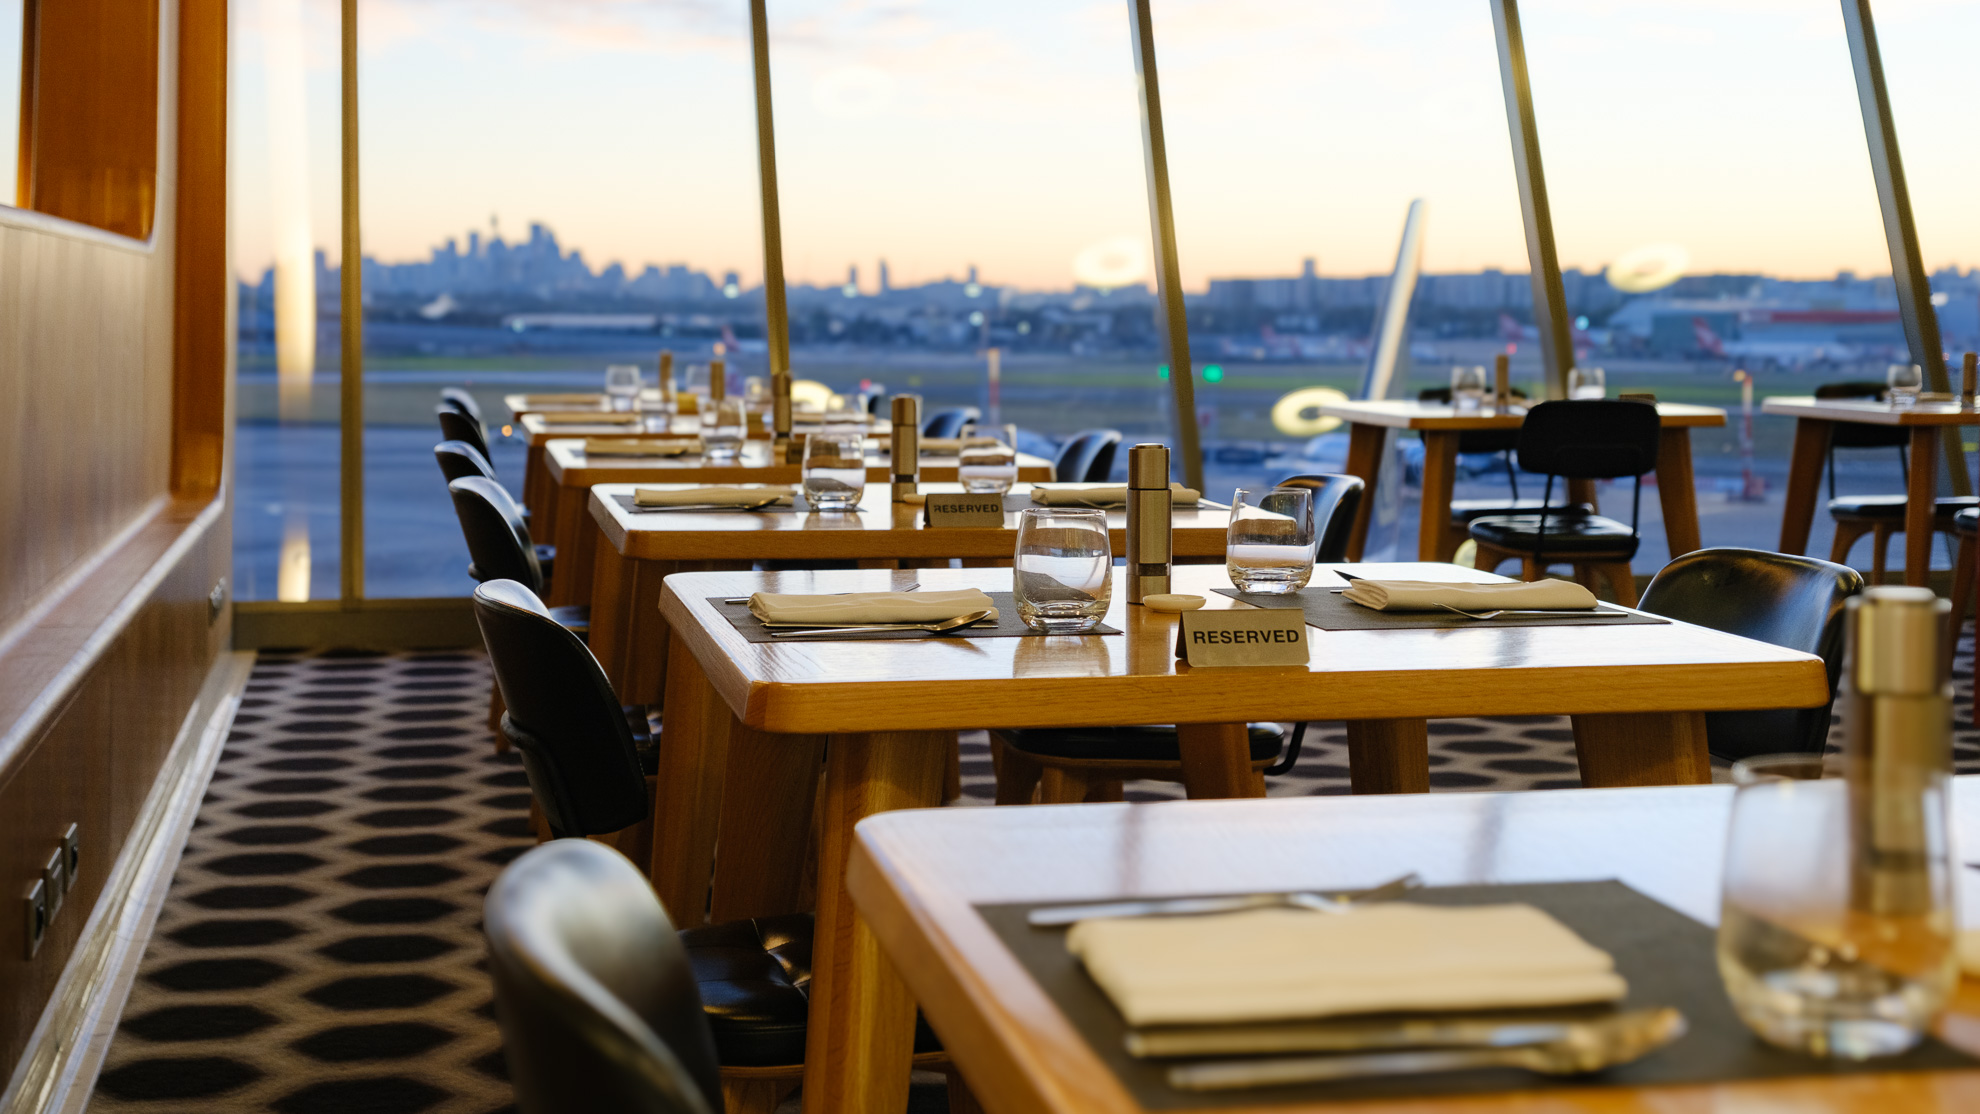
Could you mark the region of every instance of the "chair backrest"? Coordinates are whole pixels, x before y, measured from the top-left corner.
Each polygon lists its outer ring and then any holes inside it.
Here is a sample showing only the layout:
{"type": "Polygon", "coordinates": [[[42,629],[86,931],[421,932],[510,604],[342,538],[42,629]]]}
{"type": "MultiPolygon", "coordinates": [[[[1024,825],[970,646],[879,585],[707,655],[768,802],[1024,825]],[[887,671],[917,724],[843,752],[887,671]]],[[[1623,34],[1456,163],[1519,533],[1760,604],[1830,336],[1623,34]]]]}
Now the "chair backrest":
{"type": "Polygon", "coordinates": [[[1575,479],[1604,479],[1638,477],[1655,469],[1660,436],[1660,420],[1656,406],[1634,400],[1546,400],[1531,407],[1520,429],[1517,444],[1518,467],[1526,471],[1575,479]]]}
{"type": "Polygon", "coordinates": [[[448,487],[472,562],[471,572],[480,582],[502,579],[519,581],[532,592],[542,592],[544,579],[527,526],[514,500],[500,484],[486,477],[472,476],[450,481],[448,487]]]}
{"type": "Polygon", "coordinates": [[[1060,450],[1054,464],[1054,479],[1059,482],[1105,482],[1109,477],[1122,435],[1118,430],[1105,429],[1084,430],[1073,435],[1060,450]]]}
{"type": "Polygon", "coordinates": [[[641,1114],[719,1114],[723,1109],[715,1047],[692,970],[677,931],[646,880],[622,855],[595,842],[571,839],[548,842],[525,853],[504,869],[484,898],[484,928],[504,1054],[520,1114],[562,1114],[569,1111],[620,1111],[641,1114]]]}
{"type": "Polygon", "coordinates": [[[1340,474],[1311,474],[1294,476],[1280,482],[1278,486],[1306,488],[1310,493],[1311,513],[1317,542],[1315,559],[1319,562],[1341,562],[1347,560],[1348,543],[1365,489],[1364,482],[1358,477],[1340,474]]]}
{"type": "MultiPolygon", "coordinates": [[[[1851,422],[1831,423],[1831,446],[1838,448],[1868,448],[1903,447],[1909,444],[1909,430],[1901,426],[1884,426],[1851,422]]],[[[1872,380],[1842,381],[1818,385],[1812,393],[1817,400],[1857,399],[1884,401],[1888,396],[1888,385],[1872,380]]]]}
{"type": "Polygon", "coordinates": [[[485,427],[486,422],[478,402],[470,392],[458,387],[444,387],[439,392],[442,405],[451,406],[485,427]]]}
{"type": "Polygon", "coordinates": [[[496,479],[492,463],[476,448],[464,441],[448,440],[434,446],[434,454],[445,479],[449,481],[470,477],[482,477],[492,481],[496,479]]]}
{"type": "Polygon", "coordinates": [[[943,409],[931,413],[924,423],[921,436],[933,438],[951,438],[960,436],[965,428],[981,420],[981,410],[975,406],[943,409]]]}
{"type": "Polygon", "coordinates": [[[473,599],[475,613],[506,708],[501,730],[521,754],[533,794],[553,832],[560,836],[583,836],[618,831],[642,820],[648,812],[648,796],[631,732],[619,700],[583,640],[555,620],[532,591],[513,580],[490,580],[477,587],[473,599]]]}
{"type": "Polygon", "coordinates": [[[468,416],[452,406],[443,404],[435,407],[435,412],[443,439],[463,441],[477,449],[485,459],[493,460],[489,450],[484,426],[478,419],[468,416]]]}
{"type": "MultiPolygon", "coordinates": [[[[1712,548],[1680,556],[1662,569],[1645,590],[1639,606],[1644,611],[1819,656],[1827,667],[1832,698],[1842,668],[1845,602],[1864,588],[1863,577],[1850,567],[1812,558],[1744,548],[1712,548]]],[[[1711,752],[1734,759],[1765,753],[1796,751],[1819,752],[1825,747],[1830,719],[1829,705],[1819,708],[1709,713],[1707,719],[1711,752]]]]}

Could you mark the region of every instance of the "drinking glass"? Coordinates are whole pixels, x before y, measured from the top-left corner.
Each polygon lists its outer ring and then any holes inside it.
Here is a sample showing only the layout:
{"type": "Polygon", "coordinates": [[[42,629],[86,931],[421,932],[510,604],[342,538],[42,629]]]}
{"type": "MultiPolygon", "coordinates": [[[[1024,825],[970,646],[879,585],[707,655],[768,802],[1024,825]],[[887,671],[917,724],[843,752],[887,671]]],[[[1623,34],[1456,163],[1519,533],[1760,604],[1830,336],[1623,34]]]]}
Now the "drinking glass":
{"type": "Polygon", "coordinates": [[[770,402],[768,386],[766,380],[760,376],[750,376],[745,378],[743,386],[743,399],[753,407],[760,408],[770,402]]]}
{"type": "Polygon", "coordinates": [[[1732,767],[1736,789],[1728,838],[1717,949],[1719,971],[1736,1011],[1748,1027],[1771,1044],[1810,1055],[1857,1060],[1900,1053],[1921,1039],[1957,982],[1947,816],[1947,777],[1932,771],[1901,785],[1862,785],[1816,754],[1752,757],[1732,767]],[[1866,804],[1874,789],[1876,809],[1866,804]]]}
{"type": "Polygon", "coordinates": [[[823,511],[845,511],[857,509],[864,491],[866,468],[864,456],[865,441],[864,432],[839,429],[826,429],[808,436],[805,443],[802,471],[802,481],[805,498],[812,509],[823,511]]]}
{"type": "Polygon", "coordinates": [[[986,427],[963,437],[959,451],[958,470],[959,479],[966,492],[980,494],[1002,494],[1009,491],[1017,479],[1017,455],[1008,432],[986,427]]]}
{"type": "Polygon", "coordinates": [[[1488,371],[1484,366],[1460,367],[1451,369],[1451,391],[1454,408],[1460,413],[1474,413],[1480,409],[1488,388],[1488,371]]]}
{"type": "Polygon", "coordinates": [[[1888,399],[1893,409],[1908,409],[1916,403],[1922,387],[1923,378],[1921,366],[1916,364],[1890,364],[1887,371],[1888,399]]]}
{"type": "Polygon", "coordinates": [[[710,395],[710,370],[707,364],[693,364],[686,367],[683,374],[682,392],[705,398],[710,395]]]}
{"type": "Polygon", "coordinates": [[[704,455],[708,461],[733,461],[738,457],[746,436],[747,411],[743,399],[731,397],[715,403],[709,416],[709,424],[703,429],[702,436],[704,455]]]}
{"type": "Polygon", "coordinates": [[[1305,489],[1250,490],[1238,488],[1233,495],[1227,542],[1227,571],[1234,586],[1245,593],[1284,594],[1296,591],[1308,584],[1315,561],[1317,541],[1311,514],[1311,494],[1305,489]]]}
{"type": "Polygon", "coordinates": [[[605,389],[609,399],[611,409],[615,411],[632,411],[635,407],[637,396],[641,388],[641,371],[636,365],[609,365],[605,374],[605,389]]]}
{"type": "Polygon", "coordinates": [[[1600,399],[1606,397],[1605,371],[1601,368],[1576,368],[1570,369],[1568,382],[1570,399],[1600,399]]]}
{"type": "Polygon", "coordinates": [[[1015,551],[1014,599],[1019,616],[1030,627],[1053,634],[1082,633],[1096,627],[1110,606],[1113,558],[1105,511],[1087,508],[1029,508],[1022,512],[1015,551]]]}

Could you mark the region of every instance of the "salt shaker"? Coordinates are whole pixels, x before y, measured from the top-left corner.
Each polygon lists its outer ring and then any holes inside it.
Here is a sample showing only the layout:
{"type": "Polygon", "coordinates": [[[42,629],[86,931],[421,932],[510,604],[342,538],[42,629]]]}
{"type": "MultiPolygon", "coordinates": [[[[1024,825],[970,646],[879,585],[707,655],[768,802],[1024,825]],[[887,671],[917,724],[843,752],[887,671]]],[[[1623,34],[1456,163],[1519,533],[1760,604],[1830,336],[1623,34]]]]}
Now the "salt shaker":
{"type": "Polygon", "coordinates": [[[1504,413],[1511,408],[1512,400],[1509,376],[1509,358],[1504,352],[1495,356],[1494,367],[1494,404],[1497,412],[1504,413]]]}
{"type": "Polygon", "coordinates": [[[792,463],[789,459],[792,429],[792,382],[788,371],[773,372],[771,380],[773,460],[781,459],[786,463],[792,463]]]}
{"type": "Polygon", "coordinates": [[[1963,409],[1972,410],[1976,408],[1976,379],[1980,377],[1980,353],[1969,351],[1964,354],[1962,366],[1962,389],[1960,402],[1963,409]]]}
{"type": "Polygon", "coordinates": [[[709,395],[711,403],[717,403],[726,398],[726,362],[721,359],[712,359],[709,366],[709,395]]]}
{"type": "Polygon", "coordinates": [[[672,411],[675,399],[675,385],[673,372],[674,354],[669,350],[661,350],[658,359],[658,389],[663,408],[672,411]]]}
{"type": "Polygon", "coordinates": [[[916,493],[918,489],[919,459],[919,398],[913,395],[895,395],[891,401],[891,417],[892,425],[890,451],[892,466],[892,498],[894,502],[902,502],[904,496],[916,493]]]}
{"type": "Polygon", "coordinates": [[[1172,500],[1170,492],[1170,451],[1165,444],[1139,444],[1130,449],[1126,509],[1126,562],[1127,600],[1139,604],[1145,596],[1170,592],[1172,545],[1172,500]]]}

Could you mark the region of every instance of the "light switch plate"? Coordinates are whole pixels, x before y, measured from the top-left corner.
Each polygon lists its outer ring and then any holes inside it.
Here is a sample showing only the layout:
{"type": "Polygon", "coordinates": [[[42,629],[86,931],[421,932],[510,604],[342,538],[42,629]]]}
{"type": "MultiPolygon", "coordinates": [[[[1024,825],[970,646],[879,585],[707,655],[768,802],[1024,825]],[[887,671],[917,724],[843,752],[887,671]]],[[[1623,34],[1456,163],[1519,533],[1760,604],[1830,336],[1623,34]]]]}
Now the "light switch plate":
{"type": "Polygon", "coordinates": [[[67,892],[66,856],[62,848],[58,847],[51,851],[42,871],[42,879],[47,895],[48,914],[50,919],[60,910],[67,892]]]}
{"type": "Polygon", "coordinates": [[[45,881],[37,879],[29,888],[23,899],[24,958],[33,959],[45,937],[50,917],[46,894],[45,881]]]}
{"type": "Polygon", "coordinates": [[[79,824],[71,823],[63,834],[62,847],[64,856],[67,886],[72,889],[79,875],[80,855],[79,824]]]}

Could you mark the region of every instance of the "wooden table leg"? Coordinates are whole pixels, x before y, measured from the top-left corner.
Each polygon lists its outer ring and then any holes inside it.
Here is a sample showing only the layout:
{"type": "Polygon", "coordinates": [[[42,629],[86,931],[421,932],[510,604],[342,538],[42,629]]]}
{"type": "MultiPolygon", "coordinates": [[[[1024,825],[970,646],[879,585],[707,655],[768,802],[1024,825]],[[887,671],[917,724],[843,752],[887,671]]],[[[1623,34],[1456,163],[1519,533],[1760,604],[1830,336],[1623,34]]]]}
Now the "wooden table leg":
{"type": "Polygon", "coordinates": [[[555,511],[548,505],[550,492],[546,485],[548,480],[547,463],[547,450],[541,445],[531,444],[526,449],[522,494],[523,505],[531,511],[533,529],[541,532],[541,536],[548,537],[554,524],[551,519],[555,511]]]}
{"type": "Polygon", "coordinates": [[[1574,715],[1572,719],[1582,784],[1589,788],[1659,785],[1708,784],[1711,780],[1704,713],[1698,712],[1574,715]]]}
{"type": "Polygon", "coordinates": [[[818,900],[803,1090],[806,1114],[867,1114],[902,1110],[907,1101],[915,1006],[907,987],[880,949],[877,938],[857,913],[843,883],[856,823],[867,816],[900,808],[939,806],[947,732],[892,732],[832,735],[827,751],[818,876],[818,900]]]}
{"type": "Polygon", "coordinates": [[[1655,473],[1670,556],[1675,558],[1702,548],[1689,429],[1684,427],[1666,427],[1660,430],[1659,450],[1655,473]]]}
{"type": "Polygon", "coordinates": [[[1183,724],[1177,726],[1183,781],[1189,799],[1253,798],[1266,796],[1262,776],[1251,768],[1247,723],[1230,724],[1183,724]]]}
{"type": "Polygon", "coordinates": [[[800,898],[819,780],[823,771],[826,735],[778,735],[757,730],[732,720],[727,735],[727,765],[716,845],[718,851],[710,902],[710,920],[716,923],[804,911],[800,898]]]}
{"type": "Polygon", "coordinates": [[[1935,538],[1936,489],[1939,464],[1939,429],[1932,426],[1916,426],[1911,429],[1908,494],[1905,521],[1906,545],[1905,584],[1912,586],[1925,586],[1928,582],[1932,548],[1935,538]]]}
{"type": "Polygon", "coordinates": [[[1347,548],[1347,556],[1350,561],[1360,561],[1362,557],[1372,517],[1375,493],[1387,440],[1387,427],[1351,422],[1349,448],[1345,466],[1347,473],[1363,480],[1365,489],[1357,511],[1347,548]]]}
{"type": "Polygon", "coordinates": [[[1785,496],[1779,552],[1800,556],[1806,552],[1833,430],[1833,423],[1820,419],[1798,418],[1796,424],[1785,496]]]}
{"type": "Polygon", "coordinates": [[[622,557],[611,545],[600,545],[594,556],[590,627],[586,642],[615,692],[625,692],[627,636],[630,628],[630,592],[638,562],[622,557]]]}
{"type": "Polygon", "coordinates": [[[1450,542],[1450,519],[1459,436],[1454,432],[1430,430],[1420,431],[1425,451],[1423,470],[1419,528],[1418,560],[1433,562],[1448,561],[1457,547],[1450,542]]]}
{"type": "Polygon", "coordinates": [[[667,708],[658,745],[657,792],[653,830],[653,850],[649,872],[656,892],[676,926],[688,927],[702,923],[706,907],[727,767],[728,734],[734,717],[684,642],[677,639],[671,657],[674,667],[668,679],[667,708]]]}
{"type": "Polygon", "coordinates": [[[1425,793],[1429,791],[1427,721],[1420,719],[1346,721],[1350,765],[1351,789],[1354,794],[1402,793],[1425,793]]]}
{"type": "Polygon", "coordinates": [[[552,540],[557,552],[556,573],[550,583],[551,606],[582,605],[591,603],[592,565],[602,540],[602,531],[593,518],[589,507],[590,493],[588,488],[558,487],[551,496],[557,506],[555,517],[556,528],[552,540]]]}

